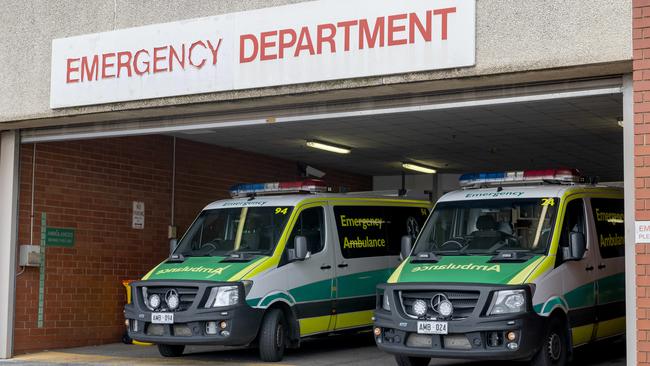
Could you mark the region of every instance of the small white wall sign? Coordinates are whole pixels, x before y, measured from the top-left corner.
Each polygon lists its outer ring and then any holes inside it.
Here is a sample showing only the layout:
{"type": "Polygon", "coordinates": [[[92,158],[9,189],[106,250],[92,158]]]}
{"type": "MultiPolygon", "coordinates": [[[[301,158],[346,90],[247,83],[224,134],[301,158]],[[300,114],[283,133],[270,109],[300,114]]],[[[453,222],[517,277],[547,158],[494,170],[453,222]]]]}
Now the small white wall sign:
{"type": "Polygon", "coordinates": [[[133,201],[132,220],[132,229],[144,229],[145,219],[145,206],[144,202],[137,201],[133,201]]]}
{"type": "Polygon", "coordinates": [[[650,243],[650,221],[635,221],[635,242],[638,243],[650,243]]]}

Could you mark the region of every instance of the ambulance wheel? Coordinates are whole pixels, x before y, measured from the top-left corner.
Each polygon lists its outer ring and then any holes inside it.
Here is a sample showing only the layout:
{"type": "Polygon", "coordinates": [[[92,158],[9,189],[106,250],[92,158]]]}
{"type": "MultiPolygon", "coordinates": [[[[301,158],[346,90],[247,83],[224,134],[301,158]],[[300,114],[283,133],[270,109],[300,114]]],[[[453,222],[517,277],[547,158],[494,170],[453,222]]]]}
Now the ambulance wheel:
{"type": "Polygon", "coordinates": [[[431,360],[430,358],[415,357],[412,357],[401,355],[396,355],[395,358],[396,362],[398,366],[428,366],[431,360]]]}
{"type": "Polygon", "coordinates": [[[264,317],[261,327],[259,337],[259,351],[261,359],[266,362],[277,362],[282,360],[287,343],[288,335],[288,329],[283,312],[279,309],[271,309],[264,317]]]}
{"type": "Polygon", "coordinates": [[[545,336],[543,340],[543,345],[530,363],[535,366],[562,366],[567,365],[568,361],[569,347],[567,328],[560,318],[554,316],[550,321],[545,333],[545,336]]]}
{"type": "Polygon", "coordinates": [[[157,344],[158,349],[160,354],[165,357],[179,357],[183,355],[184,350],[185,346],[183,345],[173,345],[157,344]]]}

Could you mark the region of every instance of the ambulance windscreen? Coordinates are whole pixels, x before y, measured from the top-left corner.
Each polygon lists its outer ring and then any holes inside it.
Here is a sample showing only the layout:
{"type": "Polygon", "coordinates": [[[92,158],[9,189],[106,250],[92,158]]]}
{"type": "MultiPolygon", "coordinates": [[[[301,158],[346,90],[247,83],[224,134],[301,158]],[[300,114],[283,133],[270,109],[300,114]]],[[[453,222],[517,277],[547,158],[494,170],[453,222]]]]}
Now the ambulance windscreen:
{"type": "Polygon", "coordinates": [[[430,252],[442,255],[493,255],[501,251],[522,251],[540,254],[546,253],[550,244],[559,200],[555,198],[528,198],[524,199],[494,199],[442,202],[437,204],[415,246],[414,254],[430,252]]]}
{"type": "Polygon", "coordinates": [[[203,211],[191,226],[187,233],[181,240],[174,254],[181,254],[185,257],[206,256],[227,256],[238,253],[244,253],[256,255],[271,255],[276,247],[292,211],[293,207],[230,207],[203,211]]]}

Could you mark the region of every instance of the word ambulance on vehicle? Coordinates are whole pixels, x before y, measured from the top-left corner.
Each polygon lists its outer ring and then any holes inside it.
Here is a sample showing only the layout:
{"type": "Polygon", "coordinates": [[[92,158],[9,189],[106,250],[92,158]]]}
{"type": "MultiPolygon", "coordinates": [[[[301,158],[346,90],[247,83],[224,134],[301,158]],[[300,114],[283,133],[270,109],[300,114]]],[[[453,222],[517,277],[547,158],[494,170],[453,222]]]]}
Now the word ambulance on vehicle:
{"type": "Polygon", "coordinates": [[[624,202],[622,189],[581,183],[582,179],[576,170],[545,170],[517,172],[469,174],[461,177],[463,189],[446,194],[438,202],[414,245],[408,236],[402,239],[402,252],[405,259],[385,284],[378,287],[374,334],[379,349],[394,354],[399,365],[427,365],[431,358],[447,358],[509,360],[527,360],[534,365],[566,365],[574,348],[594,341],[623,334],[625,330],[624,237],[624,202]]]}
{"type": "Polygon", "coordinates": [[[299,346],[301,338],[312,335],[371,327],[377,285],[385,282],[399,263],[400,241],[405,234],[415,239],[429,214],[431,202],[392,197],[375,197],[359,194],[331,194],[320,180],[306,180],[297,182],[237,185],[231,191],[234,198],[212,203],[203,210],[182,238],[169,258],[149,272],[142,280],[132,283],[132,303],[124,307],[130,337],[138,341],[156,343],[162,356],[181,356],[186,345],[258,345],[262,361],[276,361],[282,359],[285,348],[299,346]]]}

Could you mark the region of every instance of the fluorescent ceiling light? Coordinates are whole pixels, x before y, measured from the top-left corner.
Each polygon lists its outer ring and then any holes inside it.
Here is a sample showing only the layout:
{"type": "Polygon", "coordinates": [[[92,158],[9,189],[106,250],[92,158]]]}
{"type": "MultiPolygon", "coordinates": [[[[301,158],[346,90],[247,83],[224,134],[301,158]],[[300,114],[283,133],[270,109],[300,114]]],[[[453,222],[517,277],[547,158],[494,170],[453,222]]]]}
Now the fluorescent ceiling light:
{"type": "Polygon", "coordinates": [[[346,147],[338,146],[327,143],[322,142],[313,140],[310,140],[306,142],[307,147],[308,146],[314,148],[323,150],[340,154],[349,154],[351,151],[351,149],[346,147]]]}
{"type": "Polygon", "coordinates": [[[402,167],[406,169],[415,171],[428,174],[435,174],[437,171],[435,169],[410,163],[402,163],[402,167]]]}

